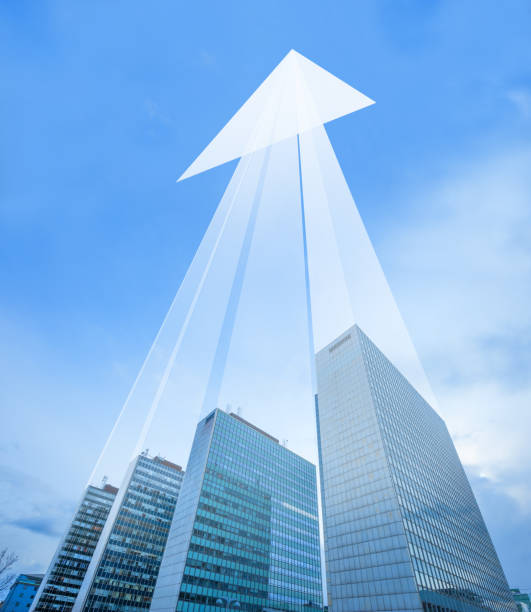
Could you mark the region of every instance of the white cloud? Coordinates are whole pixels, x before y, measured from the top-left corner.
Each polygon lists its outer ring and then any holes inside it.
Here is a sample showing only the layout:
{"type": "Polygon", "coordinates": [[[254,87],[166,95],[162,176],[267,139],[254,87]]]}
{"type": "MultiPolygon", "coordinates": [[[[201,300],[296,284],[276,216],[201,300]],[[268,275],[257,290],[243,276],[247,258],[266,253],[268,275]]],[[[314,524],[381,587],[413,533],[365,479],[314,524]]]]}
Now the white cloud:
{"type": "Polygon", "coordinates": [[[442,183],[425,187],[421,196],[415,199],[416,221],[407,230],[402,229],[390,239],[390,253],[401,253],[400,259],[392,265],[390,277],[393,285],[408,288],[397,296],[439,400],[442,415],[446,420],[463,462],[479,475],[486,477],[497,487],[515,500],[523,511],[531,513],[531,380],[528,375],[531,359],[531,150],[519,149],[496,154],[456,168],[442,183]]]}
{"type": "Polygon", "coordinates": [[[507,92],[507,97],[516,107],[524,119],[527,119],[531,117],[531,92],[526,89],[514,89],[507,92]]]}
{"type": "Polygon", "coordinates": [[[73,503],[60,488],[51,488],[35,475],[16,468],[0,465],[0,499],[8,501],[0,507],[0,541],[19,557],[15,571],[44,571],[57,545],[59,537],[70,520],[73,512],[73,503]]]}

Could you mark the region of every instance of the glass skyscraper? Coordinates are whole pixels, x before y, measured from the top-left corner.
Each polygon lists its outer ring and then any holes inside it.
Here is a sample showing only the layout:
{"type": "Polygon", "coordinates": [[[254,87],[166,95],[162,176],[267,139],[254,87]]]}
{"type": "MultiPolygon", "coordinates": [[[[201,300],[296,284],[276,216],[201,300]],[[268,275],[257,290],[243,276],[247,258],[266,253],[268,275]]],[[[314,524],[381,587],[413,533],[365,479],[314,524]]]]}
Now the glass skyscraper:
{"type": "Polygon", "coordinates": [[[119,489],[107,484],[101,488],[88,486],[70,525],[54,556],[37,594],[32,609],[38,612],[57,611],[66,612],[71,610],[85,575],[109,512],[119,489]]]}
{"type": "Polygon", "coordinates": [[[235,415],[216,409],[198,424],[181,493],[179,498],[153,598],[151,611],[170,611],[205,612],[232,609],[260,612],[267,610],[301,611],[322,609],[319,534],[315,466],[278,443],[274,438],[235,415]]]}
{"type": "Polygon", "coordinates": [[[329,602],[331,612],[379,611],[503,612],[516,610],[502,569],[470,486],[444,422],[364,333],[356,325],[316,355],[318,396],[316,400],[329,602]]]}
{"type": "Polygon", "coordinates": [[[145,453],[136,458],[130,465],[127,475],[112,507],[73,608],[74,611],[107,611],[133,612],[149,609],[156,580],[184,474],[181,467],[160,457],[150,457],[145,453]]]}

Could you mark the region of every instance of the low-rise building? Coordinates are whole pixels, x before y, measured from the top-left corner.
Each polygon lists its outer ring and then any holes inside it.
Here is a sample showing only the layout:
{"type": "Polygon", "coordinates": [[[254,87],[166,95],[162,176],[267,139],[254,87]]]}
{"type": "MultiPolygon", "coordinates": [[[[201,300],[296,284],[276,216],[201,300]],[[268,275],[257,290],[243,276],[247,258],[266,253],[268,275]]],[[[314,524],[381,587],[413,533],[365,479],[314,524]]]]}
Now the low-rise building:
{"type": "Polygon", "coordinates": [[[6,599],[1,606],[2,612],[21,612],[29,609],[34,600],[40,584],[43,578],[43,574],[20,574],[12,585],[6,599]]]}

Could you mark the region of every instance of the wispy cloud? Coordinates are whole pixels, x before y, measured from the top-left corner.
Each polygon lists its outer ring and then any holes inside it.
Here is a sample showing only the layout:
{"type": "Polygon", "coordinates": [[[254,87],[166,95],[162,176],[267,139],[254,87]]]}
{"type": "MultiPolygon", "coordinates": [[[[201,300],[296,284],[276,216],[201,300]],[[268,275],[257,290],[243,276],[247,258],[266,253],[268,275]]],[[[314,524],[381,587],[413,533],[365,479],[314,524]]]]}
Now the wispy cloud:
{"type": "Polygon", "coordinates": [[[161,110],[159,105],[153,99],[149,98],[145,100],[145,108],[149,119],[153,121],[157,121],[161,123],[170,126],[174,126],[175,122],[170,116],[161,110]]]}
{"type": "Polygon", "coordinates": [[[510,101],[514,104],[519,112],[523,118],[527,119],[531,118],[531,91],[522,87],[517,89],[512,89],[507,92],[507,96],[510,101]]]}
{"type": "Polygon", "coordinates": [[[202,49],[199,54],[200,60],[202,64],[209,67],[214,65],[216,62],[215,56],[206,50],[202,49]]]}
{"type": "Polygon", "coordinates": [[[47,536],[55,537],[61,535],[61,531],[57,526],[57,521],[56,517],[48,517],[34,516],[20,519],[16,519],[9,522],[10,525],[32,532],[47,536]]]}
{"type": "Polygon", "coordinates": [[[531,447],[528,440],[531,427],[531,382],[528,376],[531,365],[531,196],[531,149],[517,149],[494,154],[472,163],[465,163],[458,167],[441,183],[425,187],[415,202],[417,217],[409,230],[393,237],[389,248],[403,256],[393,269],[396,286],[409,287],[399,300],[440,401],[440,405],[464,463],[477,474],[489,479],[497,488],[517,501],[522,511],[531,512],[531,447]]]}
{"type": "Polygon", "coordinates": [[[20,557],[16,568],[21,571],[43,571],[57,544],[57,540],[70,520],[74,509],[73,503],[59,491],[52,489],[35,476],[24,471],[4,465],[0,467],[0,499],[5,500],[0,509],[0,540],[20,557]]]}

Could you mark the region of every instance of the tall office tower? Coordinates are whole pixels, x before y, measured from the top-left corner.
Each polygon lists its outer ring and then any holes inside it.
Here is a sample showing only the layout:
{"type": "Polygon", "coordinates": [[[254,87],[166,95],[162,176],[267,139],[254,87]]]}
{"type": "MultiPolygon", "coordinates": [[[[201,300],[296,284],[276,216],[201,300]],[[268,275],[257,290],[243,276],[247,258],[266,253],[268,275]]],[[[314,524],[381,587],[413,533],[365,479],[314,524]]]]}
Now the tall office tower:
{"type": "Polygon", "coordinates": [[[516,610],[506,580],[474,496],[444,422],[363,332],[356,325],[316,355],[316,367],[318,394],[317,415],[329,598],[332,612],[378,611],[501,612],[516,610]]]}
{"type": "Polygon", "coordinates": [[[216,409],[198,424],[180,497],[178,502],[155,590],[151,610],[170,612],[181,611],[205,612],[234,609],[256,612],[267,610],[322,610],[318,516],[315,466],[281,445],[274,438],[235,415],[216,409]]]}
{"type": "Polygon", "coordinates": [[[123,612],[134,612],[150,608],[151,599],[184,473],[179,466],[159,457],[152,458],[143,453],[132,462],[111,510],[74,605],[73,611],[116,610],[123,612]]]}
{"type": "Polygon", "coordinates": [[[70,526],[59,545],[35,598],[33,608],[36,612],[67,611],[71,610],[81,585],[104,525],[118,490],[108,484],[100,488],[88,485],[70,526]]]}

